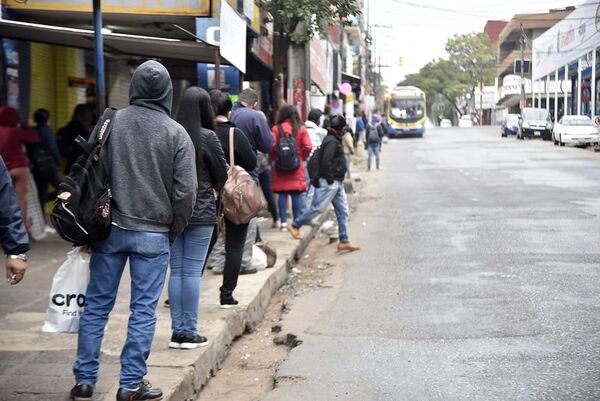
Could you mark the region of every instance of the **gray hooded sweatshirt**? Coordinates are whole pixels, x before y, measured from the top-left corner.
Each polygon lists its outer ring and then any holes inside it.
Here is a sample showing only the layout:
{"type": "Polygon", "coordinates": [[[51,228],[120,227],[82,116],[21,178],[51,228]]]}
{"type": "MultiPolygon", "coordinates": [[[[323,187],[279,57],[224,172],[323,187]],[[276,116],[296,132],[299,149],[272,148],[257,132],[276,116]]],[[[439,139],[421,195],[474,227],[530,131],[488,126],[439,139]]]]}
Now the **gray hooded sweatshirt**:
{"type": "Polygon", "coordinates": [[[139,66],[134,73],[130,85],[130,106],[117,112],[109,141],[109,154],[111,169],[111,178],[110,183],[113,196],[113,223],[122,228],[135,231],[162,232],[169,233],[171,241],[185,229],[191,216],[197,192],[197,183],[194,148],[189,136],[181,125],[170,118],[172,102],[172,86],[169,73],[163,65],[155,61],[147,61],[139,66]]]}

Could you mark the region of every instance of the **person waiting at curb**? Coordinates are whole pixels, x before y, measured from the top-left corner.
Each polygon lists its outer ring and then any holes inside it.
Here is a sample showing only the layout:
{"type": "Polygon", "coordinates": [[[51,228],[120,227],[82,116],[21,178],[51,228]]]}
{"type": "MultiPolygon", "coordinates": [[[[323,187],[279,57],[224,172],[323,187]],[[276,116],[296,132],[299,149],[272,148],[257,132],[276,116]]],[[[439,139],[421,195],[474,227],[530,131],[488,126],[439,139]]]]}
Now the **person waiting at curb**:
{"type": "Polygon", "coordinates": [[[0,155],[4,160],[7,169],[12,180],[13,187],[17,197],[25,226],[29,230],[31,223],[28,217],[27,198],[30,176],[30,161],[25,151],[25,145],[39,143],[39,137],[36,131],[21,122],[17,110],[9,106],[0,108],[0,155]]]}
{"type": "Polygon", "coordinates": [[[346,174],[346,178],[351,179],[351,167],[352,159],[355,150],[354,145],[354,136],[351,128],[347,126],[344,129],[344,133],[342,139],[344,155],[346,162],[347,170],[346,174]]]}
{"type": "Polygon", "coordinates": [[[26,231],[18,201],[8,171],[1,156],[0,159],[0,239],[2,248],[6,256],[6,260],[5,265],[7,282],[12,285],[19,283],[24,277],[27,267],[27,259],[26,252],[30,250],[28,236],[26,231]]]}
{"type": "MultiPolygon", "coordinates": [[[[304,125],[310,137],[312,148],[309,158],[313,155],[316,149],[320,147],[327,134],[327,130],[320,127],[321,120],[323,115],[322,111],[316,108],[310,109],[307,120],[304,125]]],[[[315,188],[311,183],[307,169],[305,169],[305,174],[308,187],[305,198],[304,208],[308,207],[312,204],[314,196],[315,188]]]]}
{"type": "Polygon", "coordinates": [[[382,140],[385,134],[383,126],[380,122],[381,121],[380,116],[374,115],[372,122],[374,123],[367,126],[367,136],[365,142],[365,148],[368,152],[368,158],[367,163],[368,171],[371,171],[372,160],[373,154],[375,157],[376,170],[380,170],[380,155],[382,144],[382,140]]]}
{"type": "MultiPolygon", "coordinates": [[[[268,154],[272,148],[273,138],[265,117],[262,112],[255,110],[258,104],[259,98],[257,92],[251,88],[246,88],[240,92],[238,99],[232,107],[231,120],[246,136],[256,156],[258,151],[268,154]]],[[[249,239],[244,247],[241,270],[242,274],[250,274],[258,272],[251,266],[252,252],[254,243],[254,239],[258,230],[258,217],[254,217],[249,223],[247,233],[249,239]]],[[[259,168],[258,166],[252,171],[248,171],[257,183],[259,183],[259,168]]]]}
{"type": "Polygon", "coordinates": [[[278,203],[282,230],[287,229],[287,204],[288,196],[291,197],[292,203],[293,219],[298,218],[302,210],[302,194],[307,190],[305,166],[305,162],[311,152],[312,148],[311,142],[306,129],[301,123],[299,114],[296,108],[290,105],[284,105],[278,112],[277,124],[273,125],[272,132],[275,140],[270,155],[274,161],[272,190],[279,194],[278,203]],[[293,139],[296,145],[297,168],[291,171],[282,171],[278,166],[277,160],[282,155],[278,155],[279,144],[283,135],[293,139]]]}
{"type": "Polygon", "coordinates": [[[346,162],[343,151],[342,138],[347,123],[344,117],[340,115],[335,115],[331,117],[328,133],[321,146],[320,152],[319,175],[319,187],[316,194],[317,200],[308,208],[287,228],[294,239],[302,239],[299,229],[304,225],[307,224],[315,217],[325,211],[329,203],[333,204],[338,223],[339,237],[338,251],[355,251],[361,249],[349,242],[348,229],[348,203],[343,181],[346,173],[346,162]]]}
{"type": "MultiPolygon", "coordinates": [[[[224,217],[224,240],[217,241],[211,255],[213,271],[215,273],[223,272],[223,284],[220,288],[220,304],[222,308],[229,308],[234,307],[239,303],[233,296],[233,292],[237,286],[238,279],[240,274],[244,246],[249,224],[236,225],[224,217]],[[222,261],[222,268],[214,263],[218,261],[222,261]],[[223,242],[224,246],[218,245],[223,242]]],[[[225,155],[229,156],[229,135],[231,128],[234,128],[234,156],[235,164],[243,168],[248,172],[254,171],[257,162],[256,154],[253,150],[247,137],[228,118],[232,108],[232,102],[228,94],[215,90],[211,90],[210,95],[215,114],[216,132],[225,155]]]]}
{"type": "Polygon", "coordinates": [[[198,87],[190,87],[185,90],[178,112],[177,120],[186,130],[194,144],[198,187],[195,205],[189,224],[172,245],[170,259],[171,273],[168,287],[170,310],[173,332],[168,348],[181,349],[191,349],[208,345],[208,339],[198,334],[197,328],[202,272],[214,229],[217,222],[217,215],[214,191],[220,191],[227,179],[227,167],[220,141],[214,132],[215,126],[214,115],[209,95],[205,90],[198,87]]]}
{"type": "Polygon", "coordinates": [[[169,73],[163,65],[155,61],[146,61],[135,70],[129,87],[130,105],[116,113],[107,149],[110,175],[110,186],[113,196],[111,211],[113,224],[108,238],[93,245],[90,263],[90,280],[87,288],[85,309],[80,319],[76,361],[73,367],[76,383],[71,392],[71,399],[79,401],[91,400],[98,375],[101,345],[108,319],[116,300],[119,285],[125,265],[129,259],[131,281],[130,314],[126,340],[121,355],[121,368],[117,401],[156,401],[162,399],[162,391],[143,379],[147,372],[147,363],[156,327],[156,306],[162,291],[169,260],[169,244],[185,229],[192,214],[197,192],[197,184],[194,145],[183,127],[170,118],[173,92],[169,73]]]}

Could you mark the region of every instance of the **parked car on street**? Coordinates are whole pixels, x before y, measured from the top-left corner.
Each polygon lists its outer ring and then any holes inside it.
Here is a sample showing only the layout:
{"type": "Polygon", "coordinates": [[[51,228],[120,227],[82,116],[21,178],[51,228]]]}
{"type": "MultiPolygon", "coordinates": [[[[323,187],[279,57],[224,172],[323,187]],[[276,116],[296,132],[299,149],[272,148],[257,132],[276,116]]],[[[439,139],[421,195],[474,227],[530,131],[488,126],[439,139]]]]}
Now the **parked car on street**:
{"type": "Polygon", "coordinates": [[[452,122],[448,119],[442,119],[440,122],[440,127],[443,128],[451,128],[452,126],[452,122]]]}
{"type": "Polygon", "coordinates": [[[546,109],[538,108],[523,108],[521,115],[521,135],[517,134],[517,139],[523,139],[526,137],[531,137],[540,136],[544,140],[551,140],[553,127],[550,114],[546,109]]]}
{"type": "Polygon", "coordinates": [[[519,114],[509,114],[502,120],[501,131],[501,136],[506,137],[509,135],[517,135],[518,131],[519,121],[519,114]]]}
{"type": "Polygon", "coordinates": [[[459,120],[458,126],[464,128],[472,127],[473,126],[473,122],[471,116],[467,114],[461,116],[459,120]]]}
{"type": "Polygon", "coordinates": [[[589,116],[569,115],[561,118],[554,128],[552,136],[555,145],[565,146],[565,144],[586,145],[598,144],[600,141],[600,135],[596,126],[593,125],[592,121],[589,116]]]}

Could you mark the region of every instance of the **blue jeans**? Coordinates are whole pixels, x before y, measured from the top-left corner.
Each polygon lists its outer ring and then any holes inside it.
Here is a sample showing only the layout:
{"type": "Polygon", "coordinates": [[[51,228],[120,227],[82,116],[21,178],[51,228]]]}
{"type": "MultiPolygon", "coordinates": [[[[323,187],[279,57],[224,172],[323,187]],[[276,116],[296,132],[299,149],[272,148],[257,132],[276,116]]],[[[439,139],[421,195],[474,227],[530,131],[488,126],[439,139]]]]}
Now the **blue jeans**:
{"type": "Polygon", "coordinates": [[[259,182],[263,193],[267,202],[269,212],[272,216],[274,222],[278,222],[278,214],[274,196],[271,189],[272,187],[272,173],[270,169],[267,169],[260,174],[259,175],[259,182]]]}
{"type": "Polygon", "coordinates": [[[287,200],[289,194],[292,199],[292,205],[293,219],[297,218],[300,214],[302,207],[303,200],[302,199],[302,193],[298,191],[292,191],[288,192],[279,192],[279,197],[278,201],[279,205],[279,212],[281,223],[287,223],[287,200]]]}
{"type": "Polygon", "coordinates": [[[371,162],[373,154],[375,154],[376,162],[376,168],[379,169],[380,167],[380,145],[378,144],[369,144],[368,147],[368,170],[372,169],[371,168],[371,162]]]}
{"type": "Polygon", "coordinates": [[[334,207],[339,229],[339,236],[340,242],[348,242],[348,204],[344,186],[342,181],[335,181],[329,185],[326,180],[321,178],[319,188],[315,190],[315,199],[311,205],[294,221],[293,226],[298,228],[308,223],[315,217],[325,211],[328,205],[332,203],[334,207]]]}
{"type": "Polygon", "coordinates": [[[112,225],[110,237],[94,245],[90,263],[90,281],[87,288],[85,309],[80,321],[77,354],[77,359],[73,367],[77,384],[95,384],[98,378],[99,356],[105,327],[116,299],[119,283],[127,260],[129,258],[131,281],[130,315],[128,325],[127,337],[121,353],[121,363],[120,386],[127,388],[136,388],[147,372],[146,360],[150,352],[156,324],[156,306],[164,284],[169,255],[169,242],[167,233],[141,232],[126,230],[112,225]]]}
{"type": "Polygon", "coordinates": [[[181,235],[179,235],[171,247],[171,256],[170,260],[171,272],[168,288],[170,312],[172,323],[172,331],[179,334],[184,333],[196,336],[197,332],[198,310],[200,298],[202,272],[208,249],[212,236],[214,226],[203,225],[201,226],[188,226],[181,235]]]}

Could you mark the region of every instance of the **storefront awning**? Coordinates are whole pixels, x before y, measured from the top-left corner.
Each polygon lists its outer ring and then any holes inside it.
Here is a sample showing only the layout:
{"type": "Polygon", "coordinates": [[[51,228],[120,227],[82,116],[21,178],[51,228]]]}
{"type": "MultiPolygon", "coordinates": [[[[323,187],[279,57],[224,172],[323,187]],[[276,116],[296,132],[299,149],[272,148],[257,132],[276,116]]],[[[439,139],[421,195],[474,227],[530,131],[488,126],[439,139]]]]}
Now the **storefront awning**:
{"type": "MultiPolygon", "coordinates": [[[[215,61],[216,47],[194,41],[113,33],[103,34],[104,44],[104,50],[108,52],[147,57],[194,61],[211,63],[215,61]]],[[[0,37],[87,49],[93,49],[94,34],[93,30],[76,29],[72,28],[4,20],[0,20],[0,37]]],[[[226,60],[221,57],[221,63],[229,64],[226,60]]]]}
{"type": "Polygon", "coordinates": [[[356,75],[343,72],[342,73],[342,81],[344,81],[353,84],[360,85],[361,83],[361,79],[360,77],[356,75]]]}

